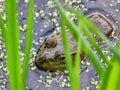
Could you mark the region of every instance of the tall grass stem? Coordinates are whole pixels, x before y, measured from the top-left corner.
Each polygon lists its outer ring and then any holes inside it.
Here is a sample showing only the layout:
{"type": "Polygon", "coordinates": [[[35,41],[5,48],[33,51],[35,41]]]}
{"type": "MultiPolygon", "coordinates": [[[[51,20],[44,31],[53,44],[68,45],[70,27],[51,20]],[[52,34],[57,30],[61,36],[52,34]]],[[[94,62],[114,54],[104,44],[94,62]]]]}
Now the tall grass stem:
{"type": "Polygon", "coordinates": [[[23,69],[22,77],[23,81],[24,89],[25,90],[25,89],[27,82],[28,73],[28,69],[29,63],[28,65],[30,58],[30,52],[32,45],[33,33],[34,25],[34,21],[33,23],[34,19],[34,0],[30,0],[29,5],[28,15],[27,22],[27,27],[26,36],[25,49],[24,56],[23,69]]]}
{"type": "Polygon", "coordinates": [[[20,65],[21,65],[20,61],[20,57],[19,52],[20,54],[19,50],[20,52],[19,48],[20,44],[19,43],[20,35],[19,35],[20,33],[18,27],[18,15],[17,13],[18,9],[16,0],[6,0],[6,7],[7,23],[6,37],[5,44],[6,42],[7,56],[7,64],[8,70],[11,90],[21,90],[21,69],[20,65]]]}

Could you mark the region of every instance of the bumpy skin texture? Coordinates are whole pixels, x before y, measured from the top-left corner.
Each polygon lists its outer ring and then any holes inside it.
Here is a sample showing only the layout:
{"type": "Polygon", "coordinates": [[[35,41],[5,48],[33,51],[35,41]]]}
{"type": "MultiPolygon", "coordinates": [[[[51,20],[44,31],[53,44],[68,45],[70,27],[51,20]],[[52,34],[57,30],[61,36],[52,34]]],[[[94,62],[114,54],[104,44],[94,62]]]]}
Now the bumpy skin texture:
{"type": "MultiPolygon", "coordinates": [[[[54,71],[60,69],[64,69],[65,67],[65,60],[63,48],[61,36],[61,33],[60,32],[56,34],[48,37],[44,40],[39,49],[36,55],[35,61],[36,65],[39,69],[46,70],[54,71]]],[[[110,36],[114,28],[113,28],[112,24],[105,16],[100,13],[93,13],[87,16],[96,26],[102,32],[108,37],[110,36]]],[[[70,45],[71,53],[73,60],[73,64],[74,62],[74,57],[76,52],[77,46],[76,42],[71,35],[69,31],[67,31],[67,35],[69,40],[70,45]]],[[[84,57],[84,54],[83,53],[79,54],[81,55],[81,59],[85,58],[84,57]]]]}
{"type": "MultiPolygon", "coordinates": [[[[63,47],[62,43],[61,34],[60,32],[56,34],[48,37],[46,38],[40,47],[37,53],[35,62],[36,62],[37,67],[43,70],[47,70],[54,71],[60,69],[64,69],[65,67],[65,59],[63,47]]],[[[73,60],[76,53],[77,46],[76,41],[75,41],[70,33],[70,32],[67,31],[69,41],[71,42],[69,42],[70,44],[71,53],[73,60]]],[[[82,53],[81,55],[82,59],[84,55],[82,53]]]]}
{"type": "Polygon", "coordinates": [[[88,17],[93,23],[97,28],[98,26],[99,31],[100,29],[102,33],[103,32],[107,37],[109,37],[113,30],[112,24],[102,15],[98,13],[94,14],[93,14],[88,17]]]}

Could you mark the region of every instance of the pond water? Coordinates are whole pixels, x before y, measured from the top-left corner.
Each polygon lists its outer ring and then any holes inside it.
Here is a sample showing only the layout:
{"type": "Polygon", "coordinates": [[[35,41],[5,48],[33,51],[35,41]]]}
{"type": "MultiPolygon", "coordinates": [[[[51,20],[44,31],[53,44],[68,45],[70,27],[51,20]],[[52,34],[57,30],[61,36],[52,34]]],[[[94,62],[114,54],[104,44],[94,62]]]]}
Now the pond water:
{"type": "MultiPolygon", "coordinates": [[[[29,73],[27,90],[70,90],[70,87],[69,78],[66,70],[62,72],[62,71],[51,72],[38,70],[35,65],[35,57],[36,53],[44,38],[51,34],[55,31],[60,31],[60,25],[59,27],[60,21],[60,20],[58,12],[55,6],[52,2],[52,0],[36,0],[35,7],[35,20],[34,35],[33,46],[31,54],[31,57],[29,65],[29,73]]],[[[120,4],[119,0],[82,0],[61,0],[63,4],[64,2],[71,5],[72,5],[76,8],[78,8],[82,11],[80,12],[87,12],[90,8],[93,9],[101,9],[108,13],[108,14],[114,18],[115,22],[115,24],[117,28],[112,35],[113,35],[111,39],[110,39],[114,45],[116,43],[120,37],[120,32],[119,28],[120,22],[120,16],[119,18],[120,12],[120,4]]],[[[96,90],[97,86],[98,88],[99,81],[99,77],[97,73],[94,68],[88,60],[84,61],[86,62],[82,62],[82,72],[80,76],[81,76],[81,90],[96,90]]],[[[9,86],[7,73],[5,61],[6,56],[5,52],[5,47],[2,41],[1,36],[1,32],[0,34],[0,90],[9,90],[9,86]]],[[[19,3],[19,19],[20,23],[21,39],[21,62],[23,59],[23,55],[25,38],[26,26],[27,12],[28,6],[27,2],[24,2],[24,0],[20,0],[19,3]]],[[[4,2],[2,1],[0,1],[0,9],[3,8],[2,6],[4,2]]],[[[106,47],[105,49],[103,45],[103,48],[107,53],[107,49],[106,47]]],[[[110,55],[109,54],[109,53],[106,54],[110,55]]]]}

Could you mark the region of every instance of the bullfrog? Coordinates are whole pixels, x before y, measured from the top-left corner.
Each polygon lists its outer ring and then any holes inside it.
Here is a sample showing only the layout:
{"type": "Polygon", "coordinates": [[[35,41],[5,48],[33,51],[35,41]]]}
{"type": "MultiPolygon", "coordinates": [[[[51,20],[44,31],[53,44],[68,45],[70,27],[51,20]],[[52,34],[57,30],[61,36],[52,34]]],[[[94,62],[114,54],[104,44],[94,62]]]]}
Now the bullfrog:
{"type": "MultiPolygon", "coordinates": [[[[48,38],[45,38],[42,44],[41,44],[39,49],[36,55],[35,62],[37,67],[42,70],[46,70],[53,71],[61,69],[64,69],[65,67],[65,59],[63,47],[61,36],[61,32],[59,32],[57,33],[52,35],[47,37],[48,38]]],[[[94,13],[87,15],[87,17],[97,28],[98,26],[98,29],[108,37],[109,37],[114,29],[113,25],[108,18],[106,18],[103,14],[98,12],[94,12],[94,13]]],[[[74,61],[75,56],[77,47],[77,43],[76,42],[69,31],[67,31],[67,34],[70,46],[71,54],[73,61],[74,61]]],[[[83,60],[84,56],[84,51],[82,51],[81,56],[81,60],[83,60]]]]}
{"type": "MultiPolygon", "coordinates": [[[[57,33],[46,38],[44,40],[39,49],[37,53],[35,62],[38,68],[42,69],[43,70],[47,70],[54,71],[60,69],[64,69],[65,67],[65,59],[63,47],[61,35],[61,32],[57,32],[57,33]]],[[[77,45],[76,41],[75,41],[69,31],[67,31],[68,38],[70,42],[69,41],[71,53],[72,57],[73,60],[74,58],[76,53],[77,45]]],[[[85,57],[83,56],[85,55],[81,54],[81,58],[85,57]]]]}

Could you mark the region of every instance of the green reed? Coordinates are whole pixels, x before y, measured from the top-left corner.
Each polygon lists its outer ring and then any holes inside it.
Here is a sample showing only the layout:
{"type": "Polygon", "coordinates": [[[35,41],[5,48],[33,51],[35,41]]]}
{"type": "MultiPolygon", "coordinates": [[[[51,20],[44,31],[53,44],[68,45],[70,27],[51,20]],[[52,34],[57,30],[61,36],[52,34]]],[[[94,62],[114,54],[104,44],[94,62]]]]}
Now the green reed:
{"type": "Polygon", "coordinates": [[[33,25],[33,17],[34,13],[33,15],[34,7],[34,1],[32,0],[30,0],[28,14],[27,22],[26,39],[24,58],[23,66],[20,61],[20,48],[19,50],[20,45],[19,40],[20,42],[20,31],[18,27],[19,27],[18,16],[18,4],[17,0],[7,0],[5,1],[6,11],[6,15],[7,19],[3,24],[2,16],[0,16],[0,25],[2,33],[2,36],[5,43],[7,55],[7,60],[6,60],[8,71],[8,73],[10,85],[11,90],[25,90],[26,88],[27,80],[28,68],[28,64],[30,57],[30,51],[32,44],[33,25]]]}
{"type": "MultiPolygon", "coordinates": [[[[85,54],[90,60],[94,66],[100,77],[102,81],[100,84],[100,86],[99,90],[120,90],[120,84],[119,86],[120,80],[120,52],[119,54],[120,47],[120,43],[118,43],[116,47],[113,47],[109,40],[101,33],[99,31],[80,11],[75,10],[72,8],[71,7],[69,8],[72,13],[76,13],[75,14],[78,19],[78,26],[73,23],[69,17],[65,14],[65,10],[64,9],[57,0],[54,0],[59,10],[61,15],[62,27],[62,36],[64,47],[65,54],[66,58],[66,65],[69,72],[70,79],[71,85],[72,90],[80,90],[80,82],[79,77],[80,69],[79,71],[80,64],[79,62],[80,58],[79,54],[83,48],[85,54]],[[77,42],[78,43],[78,47],[76,56],[75,65],[73,66],[72,64],[68,40],[66,36],[65,26],[67,26],[69,29],[71,33],[77,42]],[[110,61],[108,61],[108,59],[104,54],[97,43],[96,42],[91,36],[91,32],[94,33],[100,38],[106,42],[106,44],[113,54],[110,61]],[[97,54],[103,59],[105,63],[107,66],[107,68],[106,68],[101,64],[100,59],[98,56],[97,54]],[[82,33],[84,33],[88,38],[90,42],[89,44],[86,39],[83,37],[82,33]],[[95,55],[93,48],[92,50],[91,46],[94,47],[97,52],[95,55]]],[[[20,42],[19,44],[20,37],[20,33],[18,28],[19,26],[17,12],[18,14],[18,8],[16,0],[11,0],[13,1],[7,0],[6,1],[6,11],[7,21],[3,23],[2,16],[0,16],[0,26],[2,33],[3,40],[5,41],[5,44],[7,52],[7,59],[6,61],[8,69],[8,73],[9,77],[10,85],[11,90],[25,90],[26,84],[27,84],[28,64],[30,57],[30,50],[32,45],[33,23],[33,12],[31,11],[34,11],[34,1],[32,0],[30,0],[27,23],[26,40],[25,47],[24,60],[23,64],[21,64],[20,59],[20,48],[19,50],[20,42]]]]}
{"type": "MultiPolygon", "coordinates": [[[[71,89],[74,90],[80,90],[80,86],[79,77],[75,77],[78,76],[79,76],[79,68],[76,68],[78,72],[75,72],[75,70],[76,64],[74,67],[72,64],[69,45],[69,42],[66,35],[65,28],[66,27],[67,27],[80,47],[83,49],[86,56],[87,57],[89,58],[99,75],[102,81],[100,84],[99,90],[120,90],[120,85],[119,87],[120,80],[119,82],[120,76],[120,52],[119,54],[120,47],[120,43],[118,43],[116,47],[113,47],[109,40],[87,19],[81,12],[76,10],[71,7],[67,7],[67,10],[70,10],[70,12],[74,13],[78,20],[78,26],[70,19],[71,18],[64,13],[66,13],[64,8],[62,6],[58,0],[54,0],[55,3],[60,13],[61,17],[62,34],[63,40],[64,50],[66,58],[66,66],[69,72],[69,74],[71,85],[71,89]],[[92,37],[91,32],[98,36],[101,40],[105,41],[106,44],[111,51],[111,52],[113,55],[111,58],[110,62],[106,56],[105,56],[100,47],[96,42],[94,38],[92,37]],[[103,64],[100,61],[100,57],[99,59],[98,55],[102,58],[107,67],[105,68],[103,64]],[[83,33],[88,38],[89,42],[84,38],[83,33]],[[91,47],[91,46],[94,47],[97,53],[98,54],[94,53],[94,51],[91,47]]],[[[78,56],[76,56],[76,59],[80,59],[80,57],[78,56]]],[[[79,61],[78,61],[76,62],[81,62],[79,61]]],[[[78,64],[79,66],[81,65],[79,64],[78,64]]]]}

